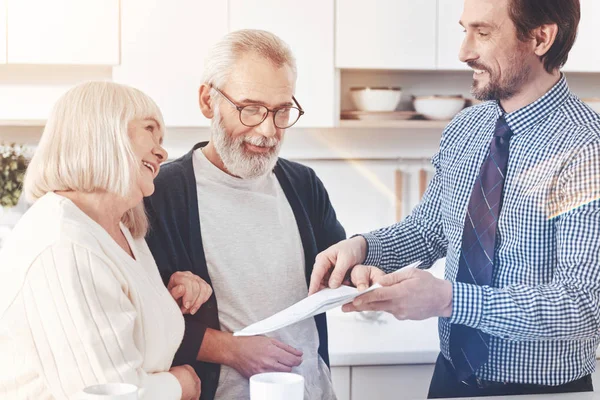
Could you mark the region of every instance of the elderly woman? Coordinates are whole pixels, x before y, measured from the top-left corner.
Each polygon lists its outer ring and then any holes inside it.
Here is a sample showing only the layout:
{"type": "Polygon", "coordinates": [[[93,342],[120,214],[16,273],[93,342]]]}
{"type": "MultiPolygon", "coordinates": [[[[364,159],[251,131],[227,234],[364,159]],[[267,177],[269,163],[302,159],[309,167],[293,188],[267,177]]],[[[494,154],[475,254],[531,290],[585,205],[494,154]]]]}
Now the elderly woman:
{"type": "Polygon", "coordinates": [[[138,90],[108,82],[93,82],[80,85],[67,92],[56,104],[26,175],[24,190],[33,205],[18,223],[0,255],[0,397],[14,399],[74,399],[86,386],[108,382],[124,382],[138,385],[140,399],[199,399],[200,381],[190,366],[170,367],[185,332],[182,311],[194,313],[211,294],[209,286],[193,274],[180,275],[169,283],[171,295],[160,278],[155,262],[144,240],[148,224],[141,200],[155,191],[153,181],[167,155],[162,146],[164,126],[160,111],[154,102],[138,90]],[[181,309],[173,297],[180,301],[181,309]]]}

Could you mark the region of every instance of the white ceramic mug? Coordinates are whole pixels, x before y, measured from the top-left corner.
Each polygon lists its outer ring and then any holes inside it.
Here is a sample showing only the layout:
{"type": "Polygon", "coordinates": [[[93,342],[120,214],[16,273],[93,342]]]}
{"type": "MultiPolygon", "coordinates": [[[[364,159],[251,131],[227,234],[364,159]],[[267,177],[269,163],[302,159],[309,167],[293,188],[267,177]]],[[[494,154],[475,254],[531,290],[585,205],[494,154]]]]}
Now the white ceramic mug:
{"type": "Polygon", "coordinates": [[[304,400],[304,378],[300,375],[292,373],[276,372],[253,375],[250,379],[250,400],[304,400]]]}
{"type": "Polygon", "coordinates": [[[81,398],[83,400],[138,400],[138,389],[135,385],[123,383],[104,383],[106,384],[101,384],[90,386],[84,389],[81,398]]]}

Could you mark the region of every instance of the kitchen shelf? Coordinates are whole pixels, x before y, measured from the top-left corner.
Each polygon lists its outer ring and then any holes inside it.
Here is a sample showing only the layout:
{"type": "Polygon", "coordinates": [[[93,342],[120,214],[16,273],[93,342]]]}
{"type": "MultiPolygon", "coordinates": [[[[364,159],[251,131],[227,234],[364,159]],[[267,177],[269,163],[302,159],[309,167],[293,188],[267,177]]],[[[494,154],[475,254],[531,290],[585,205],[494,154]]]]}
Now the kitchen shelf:
{"type": "Polygon", "coordinates": [[[450,121],[424,120],[340,120],[339,128],[380,128],[403,129],[443,129],[448,125],[450,121]]]}
{"type": "Polygon", "coordinates": [[[45,120],[10,120],[0,119],[0,127],[4,126],[5,127],[36,127],[41,126],[41,127],[45,126],[46,122],[45,120]]]}

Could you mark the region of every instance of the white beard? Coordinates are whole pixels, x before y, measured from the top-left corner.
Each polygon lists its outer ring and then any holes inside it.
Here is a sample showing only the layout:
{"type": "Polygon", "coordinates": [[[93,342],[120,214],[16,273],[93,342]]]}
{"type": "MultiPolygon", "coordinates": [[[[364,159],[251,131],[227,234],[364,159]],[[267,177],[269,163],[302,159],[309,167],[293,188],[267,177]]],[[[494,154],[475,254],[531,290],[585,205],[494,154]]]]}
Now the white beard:
{"type": "Polygon", "coordinates": [[[277,161],[281,145],[281,141],[274,137],[268,138],[261,136],[240,136],[233,139],[226,131],[221,118],[218,106],[211,121],[212,142],[216,151],[228,172],[233,175],[244,179],[255,178],[262,176],[272,171],[277,161]],[[267,146],[272,148],[270,152],[262,154],[250,153],[245,150],[244,142],[257,146],[267,146]]]}

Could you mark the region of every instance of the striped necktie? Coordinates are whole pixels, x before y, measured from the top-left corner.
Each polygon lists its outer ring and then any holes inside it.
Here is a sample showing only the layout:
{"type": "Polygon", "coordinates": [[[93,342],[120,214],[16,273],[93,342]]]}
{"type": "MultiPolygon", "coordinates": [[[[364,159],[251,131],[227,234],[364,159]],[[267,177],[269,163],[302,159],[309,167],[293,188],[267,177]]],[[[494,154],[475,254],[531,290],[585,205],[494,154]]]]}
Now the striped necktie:
{"type": "MultiPolygon", "coordinates": [[[[482,164],[479,175],[474,184],[469,202],[463,230],[461,253],[456,281],[475,285],[488,286],[492,284],[495,245],[498,220],[501,211],[504,185],[509,155],[509,144],[512,133],[503,116],[497,120],[495,132],[490,145],[489,154],[482,164]]],[[[451,326],[450,339],[450,353],[458,378],[462,381],[473,375],[476,370],[487,361],[489,352],[489,335],[477,329],[457,324],[451,326]]]]}

